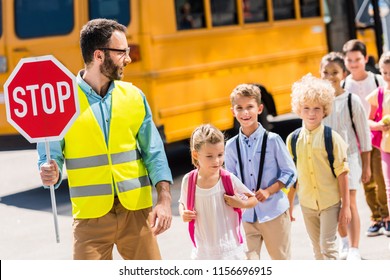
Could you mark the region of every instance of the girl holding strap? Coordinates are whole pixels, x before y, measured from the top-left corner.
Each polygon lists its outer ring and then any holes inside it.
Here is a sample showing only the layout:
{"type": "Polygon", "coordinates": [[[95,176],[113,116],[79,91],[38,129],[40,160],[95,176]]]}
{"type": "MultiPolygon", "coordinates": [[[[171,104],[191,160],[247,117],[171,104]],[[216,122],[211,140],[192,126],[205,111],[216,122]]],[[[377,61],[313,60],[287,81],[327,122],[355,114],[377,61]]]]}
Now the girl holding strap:
{"type": "Polygon", "coordinates": [[[194,244],[191,257],[193,259],[212,259],[226,260],[245,259],[244,247],[241,232],[241,213],[240,208],[252,208],[257,204],[257,200],[253,193],[235,176],[223,168],[225,147],[224,136],[221,131],[209,124],[202,125],[194,130],[192,134],[190,143],[192,162],[197,169],[188,173],[183,177],[179,202],[179,210],[183,221],[189,223],[190,235],[194,244]],[[231,195],[226,195],[226,173],[235,194],[231,195]],[[193,207],[189,201],[191,196],[194,196],[193,207]],[[190,182],[192,181],[195,189],[191,191],[190,182]],[[193,178],[195,182],[190,179],[193,178]]]}

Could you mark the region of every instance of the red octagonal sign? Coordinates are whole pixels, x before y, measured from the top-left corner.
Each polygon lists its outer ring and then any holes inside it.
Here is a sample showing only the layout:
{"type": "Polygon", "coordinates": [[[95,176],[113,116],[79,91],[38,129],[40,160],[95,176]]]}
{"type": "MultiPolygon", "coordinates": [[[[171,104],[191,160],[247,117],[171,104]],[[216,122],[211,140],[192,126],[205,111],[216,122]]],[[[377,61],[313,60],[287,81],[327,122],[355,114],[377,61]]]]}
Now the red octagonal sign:
{"type": "Polygon", "coordinates": [[[61,140],[64,136],[66,132],[78,116],[79,112],[77,93],[77,85],[75,76],[52,55],[38,57],[26,58],[21,59],[4,85],[4,93],[6,108],[8,122],[12,125],[31,143],[35,142],[61,140]]]}

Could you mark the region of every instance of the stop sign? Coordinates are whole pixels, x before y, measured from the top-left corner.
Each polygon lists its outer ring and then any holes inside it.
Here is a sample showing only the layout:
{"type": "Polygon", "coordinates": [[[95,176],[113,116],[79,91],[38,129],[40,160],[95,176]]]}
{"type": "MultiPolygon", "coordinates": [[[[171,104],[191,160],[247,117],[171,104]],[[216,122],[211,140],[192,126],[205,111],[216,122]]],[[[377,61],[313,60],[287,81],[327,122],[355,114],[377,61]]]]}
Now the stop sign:
{"type": "Polygon", "coordinates": [[[79,113],[79,109],[77,93],[77,85],[75,76],[52,55],[21,59],[4,85],[4,95],[8,122],[12,125],[31,143],[35,142],[61,140],[64,136],[66,132],[77,117],[79,113]]]}

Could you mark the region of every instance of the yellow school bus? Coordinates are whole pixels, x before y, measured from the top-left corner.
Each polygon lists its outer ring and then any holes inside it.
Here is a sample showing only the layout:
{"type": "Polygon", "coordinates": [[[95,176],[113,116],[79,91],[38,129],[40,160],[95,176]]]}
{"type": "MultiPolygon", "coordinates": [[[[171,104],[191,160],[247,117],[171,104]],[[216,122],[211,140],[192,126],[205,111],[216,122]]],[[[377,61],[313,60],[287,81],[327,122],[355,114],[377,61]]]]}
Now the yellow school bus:
{"type": "Polygon", "coordinates": [[[257,83],[263,85],[272,95],[276,110],[268,109],[277,115],[290,112],[290,92],[292,83],[308,72],[318,74],[319,59],[328,51],[327,45],[323,1],[319,0],[90,0],[86,1],[66,0],[0,0],[1,19],[0,50],[0,136],[18,133],[6,121],[3,91],[2,86],[21,58],[52,54],[76,75],[83,66],[79,45],[79,33],[81,28],[89,19],[102,17],[115,19],[128,27],[128,41],[133,62],[126,67],[125,78],[140,88],[146,95],[152,110],[155,122],[167,144],[188,138],[195,127],[202,123],[212,123],[222,130],[231,129],[234,123],[230,108],[229,94],[239,83],[257,83]]]}

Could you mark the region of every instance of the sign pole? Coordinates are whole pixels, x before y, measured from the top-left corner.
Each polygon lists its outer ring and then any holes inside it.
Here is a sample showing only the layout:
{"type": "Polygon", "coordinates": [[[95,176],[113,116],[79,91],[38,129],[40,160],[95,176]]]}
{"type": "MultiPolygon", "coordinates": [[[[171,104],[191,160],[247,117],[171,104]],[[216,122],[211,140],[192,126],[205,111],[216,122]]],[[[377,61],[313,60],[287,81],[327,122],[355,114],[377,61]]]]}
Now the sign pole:
{"type": "MultiPolygon", "coordinates": [[[[31,143],[41,142],[45,142],[45,146],[47,161],[49,165],[51,160],[50,151],[50,141],[60,141],[64,138],[66,133],[79,116],[78,90],[76,78],[67,68],[51,55],[36,57],[22,58],[16,66],[7,80],[4,85],[4,99],[6,107],[7,121],[31,143]]],[[[57,243],[60,243],[54,183],[50,188],[51,201],[55,227],[57,243]]]]}
{"type": "MultiPolygon", "coordinates": [[[[53,215],[55,228],[56,238],[56,242],[59,243],[60,243],[60,239],[58,225],[58,221],[56,203],[55,194],[54,185],[50,185],[50,192],[52,208],[53,215]]],[[[47,163],[50,164],[51,159],[50,150],[49,141],[45,140],[45,147],[47,159],[47,163]]]]}

